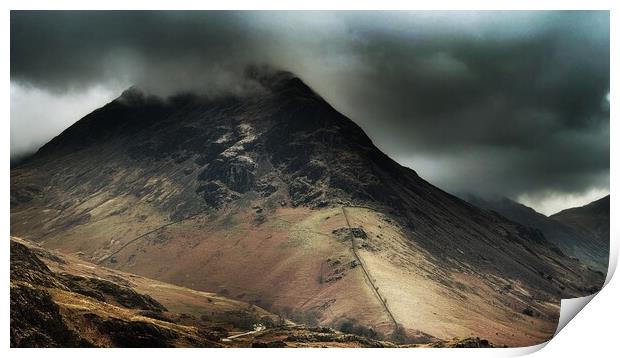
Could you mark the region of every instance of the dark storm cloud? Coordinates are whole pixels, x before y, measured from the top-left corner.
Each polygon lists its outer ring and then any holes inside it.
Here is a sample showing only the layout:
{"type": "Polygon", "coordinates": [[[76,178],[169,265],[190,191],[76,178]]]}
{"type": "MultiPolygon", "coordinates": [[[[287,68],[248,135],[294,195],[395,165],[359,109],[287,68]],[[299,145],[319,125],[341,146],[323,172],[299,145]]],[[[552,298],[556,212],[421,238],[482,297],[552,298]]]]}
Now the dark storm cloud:
{"type": "Polygon", "coordinates": [[[154,91],[168,89],[175,90],[186,89],[188,82],[203,78],[207,74],[213,76],[210,80],[225,81],[225,76],[237,76],[237,67],[246,64],[249,58],[244,55],[256,53],[253,48],[259,44],[247,40],[252,30],[237,23],[240,15],[231,13],[151,12],[77,12],[12,12],[11,27],[11,74],[13,79],[59,91],[82,87],[112,80],[127,80],[149,86],[155,86],[154,91]]]}
{"type": "Polygon", "coordinates": [[[11,76],[14,83],[26,84],[60,95],[96,85],[135,84],[156,93],[167,94],[181,90],[197,90],[212,94],[230,91],[240,93],[253,87],[241,76],[247,64],[266,64],[295,72],[337,108],[359,123],[383,150],[439,186],[454,191],[496,192],[512,196],[552,193],[576,193],[609,186],[609,105],[606,98],[609,92],[609,13],[601,12],[276,12],[11,12],[11,76]]]}

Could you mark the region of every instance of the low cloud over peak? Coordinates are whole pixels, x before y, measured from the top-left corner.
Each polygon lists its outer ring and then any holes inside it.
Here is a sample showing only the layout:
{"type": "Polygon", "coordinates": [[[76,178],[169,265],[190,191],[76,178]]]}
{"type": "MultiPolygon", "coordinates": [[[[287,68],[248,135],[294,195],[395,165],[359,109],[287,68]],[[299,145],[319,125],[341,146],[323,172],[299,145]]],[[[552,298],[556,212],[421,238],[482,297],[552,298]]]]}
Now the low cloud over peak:
{"type": "Polygon", "coordinates": [[[609,188],[609,12],[599,12],[273,12],[11,12],[11,20],[11,152],[13,156],[43,141],[58,133],[58,120],[49,118],[65,116],[65,127],[79,118],[67,108],[83,94],[99,92],[99,99],[87,103],[100,106],[132,84],[156,94],[166,95],[185,90],[213,95],[220,93],[242,93],[250,89],[244,72],[248,65],[261,64],[293,72],[338,109],[361,125],[381,149],[435,184],[449,191],[496,192],[513,198],[553,196],[605,191],[609,188]],[[27,108],[42,92],[50,100],[38,105],[53,108],[54,115],[33,114],[27,108]]]}

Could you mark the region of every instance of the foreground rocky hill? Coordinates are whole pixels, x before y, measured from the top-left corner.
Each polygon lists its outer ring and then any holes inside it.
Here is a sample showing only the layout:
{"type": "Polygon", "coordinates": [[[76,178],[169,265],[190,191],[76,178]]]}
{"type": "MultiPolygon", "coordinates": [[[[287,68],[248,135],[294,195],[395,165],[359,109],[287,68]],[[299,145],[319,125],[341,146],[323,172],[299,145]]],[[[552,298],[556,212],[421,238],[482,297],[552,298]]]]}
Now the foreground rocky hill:
{"type": "Polygon", "coordinates": [[[492,344],[518,346],[540,343],[553,335],[557,323],[560,299],[587,295],[600,288],[604,275],[565,255],[538,231],[510,221],[496,213],[480,209],[438,189],[382,153],[356,124],[341,114],[291,73],[252,71],[247,75],[263,89],[251,95],[208,98],[187,94],[161,100],[131,88],[119,98],[83,118],[39,150],[37,154],[11,171],[11,233],[52,249],[76,255],[86,261],[192,289],[212,292],[312,324],[336,328],[347,327],[402,343],[423,344],[470,336],[487,337],[492,344]]]}

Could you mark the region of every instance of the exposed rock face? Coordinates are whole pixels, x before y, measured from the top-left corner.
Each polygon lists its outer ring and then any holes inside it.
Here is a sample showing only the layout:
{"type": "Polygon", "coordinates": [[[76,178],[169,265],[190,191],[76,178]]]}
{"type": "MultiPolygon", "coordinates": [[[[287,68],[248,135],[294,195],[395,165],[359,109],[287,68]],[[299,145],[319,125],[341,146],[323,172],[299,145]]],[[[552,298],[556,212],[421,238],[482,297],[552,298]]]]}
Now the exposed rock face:
{"type": "Polygon", "coordinates": [[[92,345],[83,339],[66,325],[60,313],[59,307],[55,304],[47,291],[37,288],[24,282],[16,282],[11,284],[10,295],[10,311],[11,347],[88,347],[92,345]]]}
{"type": "Polygon", "coordinates": [[[113,345],[118,347],[137,348],[167,348],[174,347],[174,341],[180,337],[177,332],[144,322],[127,321],[119,319],[103,319],[96,315],[92,315],[88,318],[98,329],[108,334],[113,345]]]}
{"type": "Polygon", "coordinates": [[[11,241],[10,270],[10,275],[12,279],[19,281],[25,281],[31,284],[46,287],[64,287],[56,278],[44,263],[33,253],[23,245],[16,242],[11,241]]]}
{"type": "Polygon", "coordinates": [[[10,267],[11,279],[10,299],[11,305],[11,347],[86,347],[91,345],[67,326],[62,318],[59,308],[45,288],[65,288],[62,284],[41,260],[22,244],[11,241],[11,263],[10,267]]]}
{"type": "Polygon", "coordinates": [[[76,276],[67,274],[59,274],[59,278],[71,292],[77,293],[86,296],[91,297],[99,301],[127,308],[159,312],[167,310],[166,308],[149,296],[140,294],[131,289],[118,285],[109,281],[91,277],[76,276]]]}
{"type": "Polygon", "coordinates": [[[255,160],[252,156],[253,152],[252,149],[256,143],[257,137],[250,125],[242,123],[233,128],[233,134],[226,133],[221,137],[216,140],[215,144],[223,144],[219,149],[223,149],[214,159],[205,161],[206,167],[197,178],[201,181],[210,182],[217,181],[223,184],[230,190],[240,193],[244,193],[253,189],[257,166],[255,160]],[[234,134],[235,140],[230,139],[234,134]]]}

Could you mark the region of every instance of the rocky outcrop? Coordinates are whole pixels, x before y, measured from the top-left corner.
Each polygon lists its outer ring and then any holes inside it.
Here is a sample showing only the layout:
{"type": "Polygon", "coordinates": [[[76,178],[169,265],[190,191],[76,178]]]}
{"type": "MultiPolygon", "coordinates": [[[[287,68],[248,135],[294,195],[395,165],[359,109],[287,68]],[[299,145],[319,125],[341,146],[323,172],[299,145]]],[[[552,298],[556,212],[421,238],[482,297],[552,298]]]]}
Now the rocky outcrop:
{"type": "Polygon", "coordinates": [[[140,294],[133,290],[119,285],[109,281],[91,277],[78,276],[67,274],[60,274],[56,276],[72,292],[93,298],[99,301],[127,308],[161,312],[167,309],[154,299],[147,295],[140,294]]]}
{"type": "Polygon", "coordinates": [[[492,348],[495,346],[486,339],[482,339],[478,337],[469,338],[461,339],[456,338],[452,340],[439,342],[429,345],[434,348],[492,348]]]}
{"type": "Polygon", "coordinates": [[[22,281],[11,282],[10,295],[10,344],[11,348],[24,347],[89,347],[93,345],[67,326],[60,312],[58,305],[56,305],[47,291],[22,281]]]}
{"type": "MultiPolygon", "coordinates": [[[[207,347],[220,346],[212,340],[218,338],[202,328],[196,329],[194,333],[175,323],[161,314],[166,308],[149,296],[138,293],[131,289],[103,279],[52,272],[27,246],[11,240],[11,261],[10,318],[11,347],[83,347],[102,346],[125,347],[165,347],[186,346],[207,347]],[[118,309],[128,309],[122,312],[131,316],[120,314],[118,309]],[[69,305],[65,305],[65,299],[73,300],[69,305]],[[80,304],[85,304],[84,309],[80,308],[80,304]]],[[[48,252],[48,257],[53,256],[48,252]]]]}

